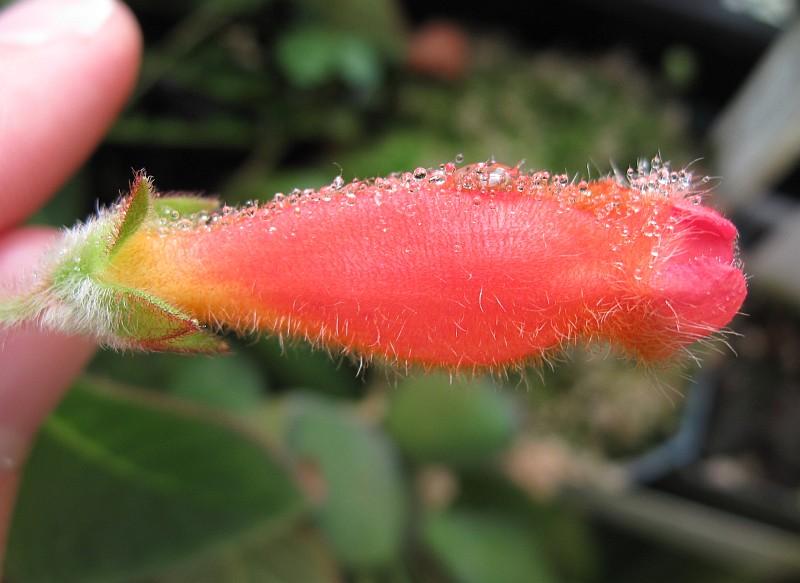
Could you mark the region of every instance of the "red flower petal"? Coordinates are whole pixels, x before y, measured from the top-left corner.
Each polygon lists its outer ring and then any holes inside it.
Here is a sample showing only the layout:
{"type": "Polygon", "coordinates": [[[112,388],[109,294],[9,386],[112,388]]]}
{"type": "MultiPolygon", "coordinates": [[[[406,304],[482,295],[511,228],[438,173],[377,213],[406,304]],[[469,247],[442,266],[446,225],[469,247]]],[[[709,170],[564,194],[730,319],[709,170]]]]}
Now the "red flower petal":
{"type": "Polygon", "coordinates": [[[569,185],[566,176],[551,177],[546,173],[525,174],[500,164],[479,164],[458,169],[454,166],[329,187],[279,199],[266,206],[233,211],[141,232],[115,258],[117,280],[153,294],[203,320],[243,329],[255,328],[296,335],[363,354],[447,367],[492,367],[539,357],[567,342],[605,340],[646,360],[664,359],[681,347],[726,325],[739,309],[746,293],[745,279],[734,258],[735,227],[713,210],[695,205],[689,177],[661,168],[634,178],[632,186],[610,179],[569,185]]]}

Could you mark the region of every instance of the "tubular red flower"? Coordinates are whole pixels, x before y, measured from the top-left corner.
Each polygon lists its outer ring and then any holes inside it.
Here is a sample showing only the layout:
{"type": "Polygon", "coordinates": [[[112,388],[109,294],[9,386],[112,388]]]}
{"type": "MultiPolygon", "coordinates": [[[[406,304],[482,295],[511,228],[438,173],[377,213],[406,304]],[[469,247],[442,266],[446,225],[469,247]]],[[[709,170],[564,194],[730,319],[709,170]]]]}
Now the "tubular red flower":
{"type": "Polygon", "coordinates": [[[143,226],[117,251],[106,278],[118,285],[145,291],[202,321],[246,331],[254,329],[305,337],[326,346],[389,360],[455,368],[495,367],[539,358],[569,342],[607,341],[644,361],[664,360],[684,346],[726,326],[739,309],[746,294],[746,282],[735,255],[736,228],[713,209],[702,206],[689,175],[660,165],[624,180],[612,178],[576,183],[544,172],[528,173],[500,164],[478,164],[459,168],[451,164],[434,169],[345,184],[339,179],[321,190],[277,196],[272,203],[143,226]]]}

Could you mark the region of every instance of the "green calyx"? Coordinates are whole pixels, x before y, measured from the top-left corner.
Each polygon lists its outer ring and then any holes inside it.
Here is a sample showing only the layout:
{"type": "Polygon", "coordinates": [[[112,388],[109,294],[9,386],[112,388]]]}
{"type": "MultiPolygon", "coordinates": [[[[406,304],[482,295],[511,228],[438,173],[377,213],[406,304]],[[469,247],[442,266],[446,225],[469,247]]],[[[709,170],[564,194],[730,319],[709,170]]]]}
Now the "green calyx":
{"type": "Polygon", "coordinates": [[[23,320],[37,318],[45,325],[70,332],[93,333],[111,346],[127,349],[200,353],[217,353],[227,350],[226,344],[191,315],[147,291],[122,286],[115,283],[109,269],[116,255],[142,226],[172,221],[199,212],[213,212],[219,204],[217,200],[181,194],[170,196],[157,196],[151,178],[141,172],[136,174],[129,194],[111,211],[67,234],[63,241],[63,246],[49,276],[49,285],[34,292],[28,297],[16,298],[0,304],[0,324],[13,324],[23,320]]]}
{"type": "Polygon", "coordinates": [[[197,320],[153,295],[138,290],[112,286],[107,286],[113,297],[117,317],[115,331],[118,336],[144,350],[201,353],[218,353],[226,350],[225,344],[197,320]]]}

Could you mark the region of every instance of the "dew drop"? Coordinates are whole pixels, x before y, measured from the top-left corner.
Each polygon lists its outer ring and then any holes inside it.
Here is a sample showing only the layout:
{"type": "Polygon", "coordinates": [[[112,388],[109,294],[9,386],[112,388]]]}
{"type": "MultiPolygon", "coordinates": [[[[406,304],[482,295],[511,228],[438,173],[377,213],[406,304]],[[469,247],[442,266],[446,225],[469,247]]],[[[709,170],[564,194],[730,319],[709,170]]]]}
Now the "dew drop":
{"type": "Polygon", "coordinates": [[[653,171],[659,171],[662,165],[662,161],[661,156],[657,155],[651,159],[651,167],[653,171]]]}
{"type": "Polygon", "coordinates": [[[549,182],[550,178],[550,173],[546,171],[540,171],[533,174],[533,183],[536,188],[540,188],[544,186],[549,182]]]}
{"type": "Polygon", "coordinates": [[[502,186],[507,185],[510,179],[509,175],[505,168],[500,166],[496,166],[489,172],[488,181],[488,185],[491,187],[502,186]]]}
{"type": "Polygon", "coordinates": [[[454,158],[456,164],[460,164],[464,162],[464,155],[463,153],[459,153],[455,156],[455,160],[454,158]]]}
{"type": "Polygon", "coordinates": [[[429,183],[436,185],[441,185],[445,183],[446,179],[446,174],[442,171],[437,171],[432,173],[429,179],[429,183]]]}
{"type": "Polygon", "coordinates": [[[413,174],[413,178],[416,180],[422,180],[426,178],[427,174],[427,170],[423,167],[418,167],[414,169],[413,174]]]}

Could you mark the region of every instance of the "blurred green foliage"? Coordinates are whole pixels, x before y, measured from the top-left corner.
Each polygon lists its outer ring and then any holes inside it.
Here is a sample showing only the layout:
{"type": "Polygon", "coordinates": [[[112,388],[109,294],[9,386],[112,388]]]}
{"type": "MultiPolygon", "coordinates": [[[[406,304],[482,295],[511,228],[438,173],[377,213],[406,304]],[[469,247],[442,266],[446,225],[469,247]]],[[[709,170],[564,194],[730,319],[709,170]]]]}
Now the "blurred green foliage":
{"type": "Polygon", "coordinates": [[[286,417],[286,438],[288,446],[294,456],[317,469],[322,487],[320,494],[322,501],[316,514],[319,524],[337,555],[344,564],[359,568],[374,568],[391,562],[400,555],[406,519],[406,504],[402,479],[392,445],[383,435],[367,427],[341,405],[320,398],[294,393],[288,399],[286,417]]]}
{"type": "MultiPolygon", "coordinates": [[[[575,581],[737,580],[724,565],[672,560],[669,579],[641,579],[642,563],[663,561],[664,548],[604,536],[584,512],[527,485],[561,483],[564,467],[580,466],[580,456],[570,457],[571,447],[601,464],[613,457],[641,452],[672,430],[677,410],[642,370],[577,354],[553,370],[513,372],[506,377],[470,379],[412,371],[408,377],[375,363],[364,371],[357,361],[264,337],[247,343],[233,339],[234,355],[218,358],[100,353],[43,429],[26,468],[10,539],[7,573],[10,582],[287,582],[485,583],[575,581]],[[550,444],[555,434],[563,445],[511,467],[520,442],[550,444]],[[636,561],[597,560],[628,554],[636,561]]],[[[468,159],[527,160],[528,166],[593,175],[609,171],[609,159],[624,167],[659,148],[679,165],[692,153],[681,108],[663,97],[664,81],[648,77],[622,56],[588,58],[525,52],[493,37],[473,35],[467,76],[454,82],[428,78],[403,66],[411,28],[395,0],[181,0],[173,2],[130,0],[147,38],[144,67],[136,95],[96,155],[35,220],[55,225],[70,224],[126,187],[131,168],[146,166],[162,189],[193,188],[215,192],[232,204],[326,183],[342,171],[345,177],[377,175],[450,160],[460,152],[468,159]]],[[[667,64],[670,83],[682,83],[688,66],[677,52],[667,64]]],[[[665,384],[680,390],[684,381],[675,373],[665,373],[665,384]]]]}
{"type": "Polygon", "coordinates": [[[228,539],[256,530],[275,530],[295,523],[305,505],[286,465],[267,448],[214,418],[182,407],[179,403],[155,402],[143,396],[105,389],[103,384],[86,379],[75,386],[43,428],[27,466],[17,505],[14,527],[8,550],[8,577],[18,581],[71,581],[116,580],[152,572],[205,548],[210,553],[228,539]]]}
{"type": "Polygon", "coordinates": [[[488,383],[472,383],[460,381],[451,384],[445,375],[433,374],[427,377],[405,381],[392,391],[386,422],[388,431],[401,449],[410,457],[421,462],[434,462],[461,465],[479,463],[504,450],[509,444],[517,426],[512,400],[488,383]]]}
{"type": "Polygon", "coordinates": [[[493,581],[497,583],[548,583],[552,581],[539,550],[541,544],[530,531],[506,518],[481,514],[454,511],[428,517],[423,528],[423,536],[433,551],[442,561],[446,569],[452,572],[456,579],[465,583],[481,583],[485,581],[493,581]]]}

